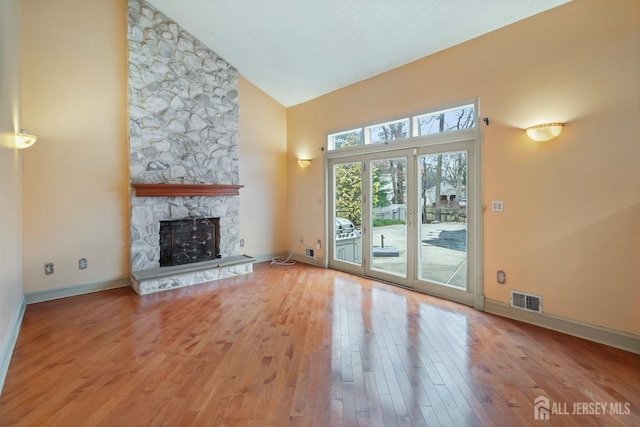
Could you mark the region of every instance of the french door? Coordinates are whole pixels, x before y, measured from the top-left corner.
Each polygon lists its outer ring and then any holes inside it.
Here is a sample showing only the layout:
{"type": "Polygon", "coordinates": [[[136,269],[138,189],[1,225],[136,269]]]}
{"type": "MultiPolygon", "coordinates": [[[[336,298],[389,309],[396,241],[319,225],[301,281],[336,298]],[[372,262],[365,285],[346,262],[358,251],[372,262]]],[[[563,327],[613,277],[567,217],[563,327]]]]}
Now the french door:
{"type": "Polygon", "coordinates": [[[329,267],[366,276],[471,305],[481,306],[482,292],[478,269],[480,252],[478,251],[479,235],[478,159],[475,140],[468,140],[377,151],[328,159],[327,164],[329,212],[329,267]]]}

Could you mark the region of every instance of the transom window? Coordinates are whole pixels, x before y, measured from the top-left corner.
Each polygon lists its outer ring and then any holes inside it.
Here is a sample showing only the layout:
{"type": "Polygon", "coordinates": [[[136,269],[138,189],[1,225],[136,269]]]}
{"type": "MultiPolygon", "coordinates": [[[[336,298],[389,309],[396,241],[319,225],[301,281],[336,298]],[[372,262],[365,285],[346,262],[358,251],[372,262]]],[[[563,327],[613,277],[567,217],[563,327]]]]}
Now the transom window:
{"type": "Polygon", "coordinates": [[[364,145],[384,143],[415,137],[420,137],[457,131],[476,127],[476,107],[473,103],[433,112],[418,114],[408,117],[339,132],[327,134],[327,147],[329,151],[364,145]]]}
{"type": "Polygon", "coordinates": [[[329,150],[335,150],[349,147],[358,146],[363,144],[363,129],[359,128],[329,135],[328,136],[328,144],[329,150]]]}
{"type": "Polygon", "coordinates": [[[408,118],[369,126],[365,128],[365,144],[371,144],[387,142],[394,140],[404,139],[410,136],[410,120],[408,118]]]}

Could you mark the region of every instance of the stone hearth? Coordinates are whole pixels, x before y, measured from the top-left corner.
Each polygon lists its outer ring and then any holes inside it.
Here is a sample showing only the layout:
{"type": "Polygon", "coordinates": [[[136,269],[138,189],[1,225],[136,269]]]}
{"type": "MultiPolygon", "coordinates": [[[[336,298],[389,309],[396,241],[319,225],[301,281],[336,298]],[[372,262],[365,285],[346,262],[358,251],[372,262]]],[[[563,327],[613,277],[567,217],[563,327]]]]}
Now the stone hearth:
{"type": "Polygon", "coordinates": [[[131,274],[131,285],[138,294],[143,295],[149,294],[165,290],[194,285],[235,276],[241,274],[249,273],[253,271],[253,258],[243,255],[230,257],[215,260],[169,267],[161,267],[138,271],[131,274]]]}

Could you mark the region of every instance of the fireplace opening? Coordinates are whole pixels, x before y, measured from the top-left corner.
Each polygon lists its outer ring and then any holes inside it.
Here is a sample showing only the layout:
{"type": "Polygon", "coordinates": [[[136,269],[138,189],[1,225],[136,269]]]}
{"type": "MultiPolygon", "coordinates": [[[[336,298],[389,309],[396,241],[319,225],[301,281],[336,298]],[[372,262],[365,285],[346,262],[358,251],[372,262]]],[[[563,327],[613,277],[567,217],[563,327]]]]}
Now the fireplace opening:
{"type": "Polygon", "coordinates": [[[179,220],[160,221],[160,267],[173,266],[212,260],[221,257],[220,248],[220,235],[219,218],[192,217],[179,220]]]}

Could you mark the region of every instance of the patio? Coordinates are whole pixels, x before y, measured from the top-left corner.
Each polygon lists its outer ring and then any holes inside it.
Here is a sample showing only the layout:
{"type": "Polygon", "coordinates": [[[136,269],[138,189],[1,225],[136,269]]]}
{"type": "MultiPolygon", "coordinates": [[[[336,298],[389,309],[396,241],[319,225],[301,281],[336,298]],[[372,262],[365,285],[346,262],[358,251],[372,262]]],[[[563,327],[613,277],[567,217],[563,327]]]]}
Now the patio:
{"type": "MultiPolygon", "coordinates": [[[[466,223],[443,223],[421,224],[420,245],[420,270],[417,275],[421,279],[444,284],[460,288],[466,288],[467,261],[466,238],[460,240],[466,230],[466,223]]],[[[385,246],[393,246],[398,248],[399,257],[372,257],[372,268],[393,274],[404,275],[406,260],[406,229],[405,224],[373,227],[373,246],[379,246],[383,235],[385,246]]]]}

